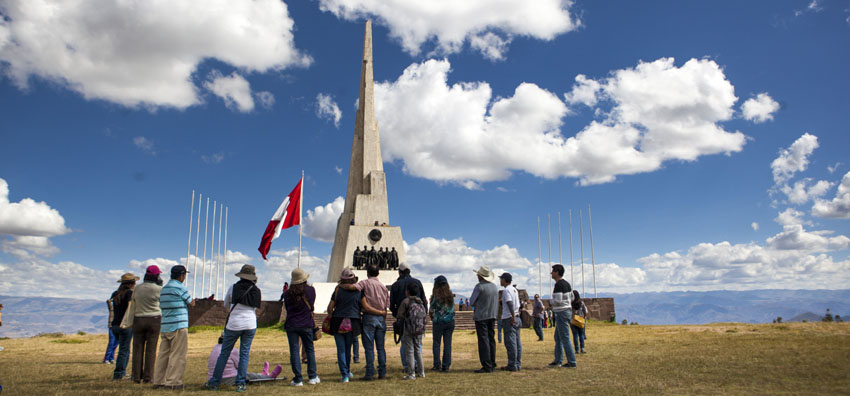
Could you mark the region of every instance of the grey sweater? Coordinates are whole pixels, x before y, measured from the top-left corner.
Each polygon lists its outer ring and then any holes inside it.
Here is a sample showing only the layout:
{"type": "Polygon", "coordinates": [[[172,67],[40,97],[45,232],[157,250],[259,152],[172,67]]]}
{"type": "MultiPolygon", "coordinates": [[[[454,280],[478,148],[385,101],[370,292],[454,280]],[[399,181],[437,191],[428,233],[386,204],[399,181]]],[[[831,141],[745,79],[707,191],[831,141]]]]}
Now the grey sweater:
{"type": "Polygon", "coordinates": [[[474,288],[472,295],[469,300],[469,304],[474,307],[474,311],[473,320],[478,321],[492,319],[496,319],[498,311],[498,286],[492,282],[480,281],[474,288]]]}

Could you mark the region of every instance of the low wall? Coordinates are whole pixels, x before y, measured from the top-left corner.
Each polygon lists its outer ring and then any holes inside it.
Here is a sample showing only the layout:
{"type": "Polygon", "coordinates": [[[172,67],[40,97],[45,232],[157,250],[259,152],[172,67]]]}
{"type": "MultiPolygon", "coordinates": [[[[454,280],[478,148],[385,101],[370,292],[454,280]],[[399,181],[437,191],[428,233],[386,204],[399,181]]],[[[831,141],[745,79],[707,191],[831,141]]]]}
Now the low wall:
{"type": "MultiPolygon", "coordinates": [[[[599,320],[606,321],[611,319],[615,314],[614,298],[583,298],[582,300],[587,308],[588,310],[588,318],[595,320],[599,320]]],[[[550,308],[549,299],[543,299],[544,305],[548,310],[550,308]]],[[[529,303],[529,305],[533,304],[533,301],[529,303]]]]}
{"type": "MultiPolygon", "coordinates": [[[[223,301],[215,300],[195,300],[195,305],[189,308],[189,326],[223,326],[227,317],[229,309],[224,307],[223,301]]],[[[261,325],[277,323],[285,318],[285,313],[282,308],[283,303],[276,301],[262,301],[260,306],[257,310],[258,324],[261,325]]]]}

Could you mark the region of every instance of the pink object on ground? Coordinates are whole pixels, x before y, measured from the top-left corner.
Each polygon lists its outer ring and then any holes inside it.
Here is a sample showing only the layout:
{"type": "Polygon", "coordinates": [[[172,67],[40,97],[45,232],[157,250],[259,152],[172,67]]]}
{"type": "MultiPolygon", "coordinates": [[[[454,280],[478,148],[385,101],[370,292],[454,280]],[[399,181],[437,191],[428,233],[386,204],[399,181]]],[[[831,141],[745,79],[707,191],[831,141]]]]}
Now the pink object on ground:
{"type": "Polygon", "coordinates": [[[282,371],[282,367],[279,363],[273,370],[270,375],[271,378],[275,378],[276,379],[282,371]]]}
{"type": "Polygon", "coordinates": [[[264,375],[269,376],[269,369],[270,365],[268,361],[265,361],[264,363],[264,367],[262,373],[264,375]]]}

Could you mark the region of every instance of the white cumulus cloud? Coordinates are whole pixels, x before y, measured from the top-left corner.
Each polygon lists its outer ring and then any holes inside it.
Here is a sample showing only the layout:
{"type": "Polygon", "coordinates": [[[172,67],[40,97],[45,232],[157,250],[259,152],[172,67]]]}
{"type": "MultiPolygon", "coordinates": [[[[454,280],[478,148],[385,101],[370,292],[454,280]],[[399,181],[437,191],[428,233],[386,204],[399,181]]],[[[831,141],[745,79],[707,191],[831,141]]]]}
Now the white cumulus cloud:
{"type": "Polygon", "coordinates": [[[831,200],[816,200],[812,208],[812,215],[819,217],[830,218],[837,218],[846,219],[850,218],[850,171],[843,176],[841,183],[840,182],[835,197],[831,200]]]}
{"type": "Polygon", "coordinates": [[[65,225],[65,220],[56,209],[51,208],[46,202],[38,202],[30,198],[24,198],[17,202],[10,202],[9,195],[10,191],[9,186],[5,179],[0,178],[0,234],[8,234],[18,236],[34,236],[47,237],[65,234],[71,231],[65,225]]]}
{"type": "Polygon", "coordinates": [[[801,137],[796,140],[790,147],[781,151],[779,155],[771,164],[774,180],[777,185],[787,182],[795,173],[804,171],[808,167],[809,161],[809,157],[819,145],[817,136],[805,132],[801,137]]]}
{"type": "Polygon", "coordinates": [[[27,88],[30,77],[35,76],[51,81],[79,93],[87,99],[102,99],[130,107],[172,107],[182,109],[202,102],[192,76],[205,59],[215,59],[247,72],[264,72],[309,65],[312,60],[295,48],[293,37],[294,23],[284,2],[279,0],[137,1],[114,1],[80,0],[71,2],[56,0],[7,0],[0,5],[0,59],[3,71],[22,89],[27,88]]]}
{"type": "Polygon", "coordinates": [[[218,70],[214,70],[208,77],[208,79],[203,86],[209,90],[217,96],[223,99],[226,105],[230,109],[245,113],[253,110],[255,105],[249,82],[243,77],[235,72],[228,76],[223,76],[218,70]]]}
{"type": "Polygon", "coordinates": [[[760,93],[755,98],[751,98],[744,102],[741,108],[744,118],[757,123],[761,123],[766,121],[773,120],[773,115],[780,107],[779,103],[774,100],[766,93],[760,93]]]}
{"type": "Polygon", "coordinates": [[[320,9],[347,20],[375,17],[377,22],[388,26],[391,36],[400,41],[404,50],[413,55],[419,54],[427,41],[435,40],[433,53],[440,54],[456,53],[462,50],[465,42],[469,41],[472,48],[480,52],[489,59],[502,59],[509,43],[516,36],[524,36],[548,41],[559,35],[576,29],[581,23],[570,12],[573,0],[547,0],[525,1],[501,0],[467,0],[460,3],[449,0],[423,1],[411,0],[388,0],[382,1],[360,0],[320,0],[320,9]]]}
{"type": "Polygon", "coordinates": [[[316,98],[316,109],[315,111],[318,118],[333,122],[335,127],[338,128],[342,115],[341,111],[337,104],[330,95],[319,93],[316,98]]]}
{"type": "Polygon", "coordinates": [[[562,120],[571,111],[556,95],[530,83],[521,83],[510,97],[494,98],[487,82],[466,82],[447,85],[450,61],[430,60],[409,66],[397,80],[376,84],[376,109],[382,128],[382,153],[387,161],[401,160],[404,171],[412,175],[441,182],[450,182],[471,188],[480,188],[480,183],[507,179],[516,170],[547,178],[572,177],[586,184],[611,182],[616,176],[654,171],[668,160],[695,160],[702,155],[737,152],[743,148],[746,138],[741,132],[727,132],[718,124],[731,118],[736,100],[733,87],[715,61],[692,59],[677,68],[672,58],[664,58],[653,62],[642,62],[633,68],[614,71],[610,78],[598,81],[577,77],[576,88],[565,96],[567,102],[606,106],[607,111],[595,108],[604,118],[592,122],[574,136],[569,136],[561,130],[562,120]]]}
{"type": "Polygon", "coordinates": [[[334,241],[337,224],[340,214],[344,211],[345,199],[339,195],[334,201],[323,206],[317,206],[311,210],[308,209],[304,221],[304,232],[305,236],[325,242],[332,242],[334,241]]]}

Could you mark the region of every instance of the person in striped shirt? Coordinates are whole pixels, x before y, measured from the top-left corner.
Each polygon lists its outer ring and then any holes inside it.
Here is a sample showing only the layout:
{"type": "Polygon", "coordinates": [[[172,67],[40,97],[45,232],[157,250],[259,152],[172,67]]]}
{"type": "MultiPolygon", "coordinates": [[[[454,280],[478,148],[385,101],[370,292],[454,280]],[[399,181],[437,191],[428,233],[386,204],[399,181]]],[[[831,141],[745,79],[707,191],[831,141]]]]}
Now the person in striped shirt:
{"type": "Polygon", "coordinates": [[[178,265],[171,268],[171,279],[162,289],[160,295],[160,308],[162,312],[161,327],[161,340],[154,377],[154,389],[160,388],[173,389],[183,389],[182,379],[185,371],[188,346],[188,307],[195,305],[193,300],[184,284],[188,272],[184,266],[178,265]]]}

